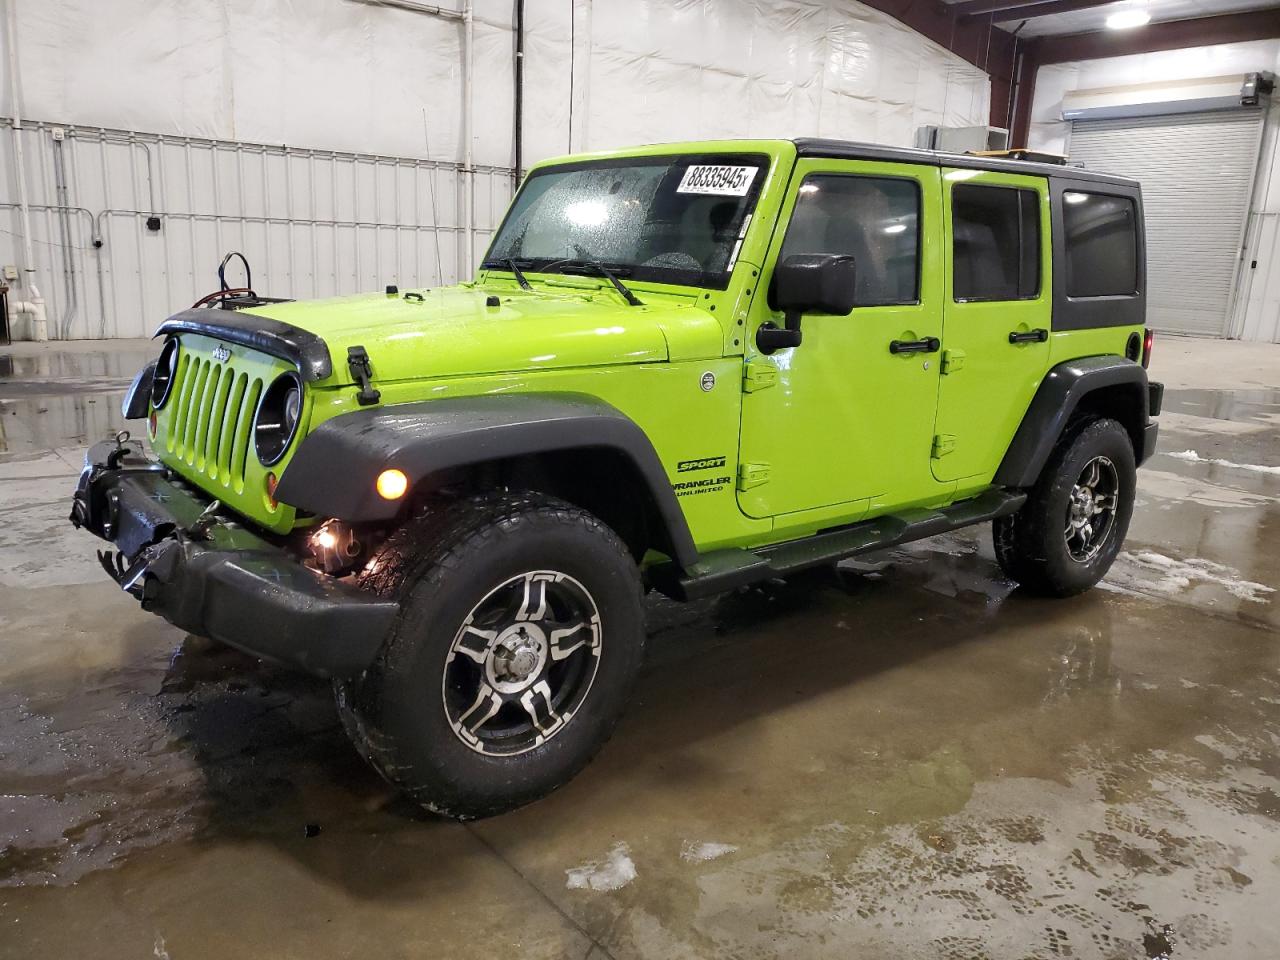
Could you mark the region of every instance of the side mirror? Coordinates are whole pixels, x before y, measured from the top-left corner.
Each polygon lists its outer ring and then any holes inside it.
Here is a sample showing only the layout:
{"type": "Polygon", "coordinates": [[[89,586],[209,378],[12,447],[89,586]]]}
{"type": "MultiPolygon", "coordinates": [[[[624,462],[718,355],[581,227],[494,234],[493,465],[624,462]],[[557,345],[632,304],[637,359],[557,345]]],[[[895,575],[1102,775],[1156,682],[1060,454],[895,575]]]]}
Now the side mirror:
{"type": "Polygon", "coordinates": [[[775,268],[769,296],[770,306],[785,313],[784,329],[767,322],[757,330],[756,344],[762,353],[768,354],[780,349],[797,346],[801,343],[800,321],[804,313],[848,314],[856,303],[856,269],[854,256],[833,254],[795,254],[788,257],[775,268]]]}

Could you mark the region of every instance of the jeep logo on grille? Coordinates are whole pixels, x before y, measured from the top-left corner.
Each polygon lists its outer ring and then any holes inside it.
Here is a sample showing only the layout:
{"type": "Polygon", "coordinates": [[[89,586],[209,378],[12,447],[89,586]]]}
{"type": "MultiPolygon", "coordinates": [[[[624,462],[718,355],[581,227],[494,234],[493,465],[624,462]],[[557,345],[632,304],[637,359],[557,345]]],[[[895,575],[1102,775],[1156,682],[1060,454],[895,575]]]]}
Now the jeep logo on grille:
{"type": "Polygon", "coordinates": [[[212,352],[212,357],[214,361],[221,363],[225,362],[230,359],[231,351],[225,345],[217,345],[212,352]]]}

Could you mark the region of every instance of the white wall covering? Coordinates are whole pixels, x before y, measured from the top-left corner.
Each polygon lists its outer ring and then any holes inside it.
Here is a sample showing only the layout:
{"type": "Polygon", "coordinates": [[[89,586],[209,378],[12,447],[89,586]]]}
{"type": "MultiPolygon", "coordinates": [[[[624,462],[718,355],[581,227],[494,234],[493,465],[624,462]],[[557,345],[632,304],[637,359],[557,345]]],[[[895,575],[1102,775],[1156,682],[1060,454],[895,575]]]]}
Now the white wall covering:
{"type": "Polygon", "coordinates": [[[722,137],[817,135],[910,146],[916,127],[923,124],[986,124],[990,84],[983,73],[885,14],[846,0],[581,0],[529,3],[538,13],[531,26],[527,78],[530,87],[529,142],[533,157],[568,152],[569,36],[574,35],[572,149],[603,149],[645,141],[722,137]]]}
{"type": "MultiPolygon", "coordinates": [[[[259,292],[304,297],[375,288],[388,281],[411,287],[456,279],[462,262],[463,186],[463,25],[405,9],[341,0],[2,0],[17,4],[21,113],[38,124],[24,132],[38,274],[55,336],[136,336],[150,332],[158,319],[212,288],[215,264],[228,248],[245,250],[259,292]],[[53,178],[51,127],[72,125],[67,143],[70,269],[68,277],[53,178]],[[152,207],[165,218],[159,234],[144,228],[152,207]]],[[[919,124],[985,124],[990,86],[983,73],[892,19],[850,0],[526,0],[525,164],[566,152],[689,138],[816,135],[909,145],[919,124]]],[[[478,165],[475,246],[481,252],[508,198],[512,156],[512,2],[479,0],[475,3],[473,156],[478,165]]],[[[20,263],[11,127],[0,125],[0,263],[20,263]]],[[[0,117],[13,116],[13,91],[0,86],[0,117]]]]}
{"type": "MultiPolygon", "coordinates": [[[[1068,124],[1061,120],[1061,100],[1066,91],[1256,72],[1280,70],[1280,39],[1243,42],[1045,66],[1038,73],[1032,107],[1029,140],[1031,147],[1069,153],[1068,124]]],[[[1280,118],[1280,108],[1273,107],[1263,141],[1259,174],[1248,223],[1229,327],[1230,335],[1246,339],[1280,342],[1280,150],[1276,133],[1280,118]]]]}

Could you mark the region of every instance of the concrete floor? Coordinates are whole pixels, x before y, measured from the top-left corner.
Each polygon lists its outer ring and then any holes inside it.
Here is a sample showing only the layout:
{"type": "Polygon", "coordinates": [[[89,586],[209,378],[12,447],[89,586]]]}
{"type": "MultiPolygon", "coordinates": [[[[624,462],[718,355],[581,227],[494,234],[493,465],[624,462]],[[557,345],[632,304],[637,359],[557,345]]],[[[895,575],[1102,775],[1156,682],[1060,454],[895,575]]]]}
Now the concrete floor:
{"type": "Polygon", "coordinates": [[[633,705],[612,742],[585,773],[546,802],[468,826],[431,819],[398,799],[358,759],[337,727],[327,687],[189,636],[142,612],[96,568],[93,540],[66,525],[67,500],[84,445],[118,427],[118,397],[151,348],[142,342],[13,348],[0,357],[0,957],[393,957],[1274,957],[1280,937],[1280,394],[1280,347],[1164,338],[1152,372],[1169,384],[1160,453],[1141,474],[1139,506],[1127,548],[1102,588],[1068,602],[1023,598],[995,569],[986,530],[942,538],[781,585],[685,607],[654,599],[650,605],[651,659],[633,705]]]}

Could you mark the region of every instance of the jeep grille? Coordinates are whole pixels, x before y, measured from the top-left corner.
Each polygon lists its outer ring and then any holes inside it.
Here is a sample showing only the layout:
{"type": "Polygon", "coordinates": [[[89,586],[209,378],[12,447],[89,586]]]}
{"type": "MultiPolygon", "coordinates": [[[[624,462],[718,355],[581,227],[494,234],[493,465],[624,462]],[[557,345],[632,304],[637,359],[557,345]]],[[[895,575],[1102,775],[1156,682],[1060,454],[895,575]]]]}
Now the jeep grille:
{"type": "Polygon", "coordinates": [[[180,358],[177,379],[168,405],[169,421],[164,439],[165,451],[221,485],[238,493],[244,490],[246,464],[251,448],[252,423],[263,386],[263,379],[237,370],[234,362],[222,363],[194,356],[184,350],[180,358]]]}

